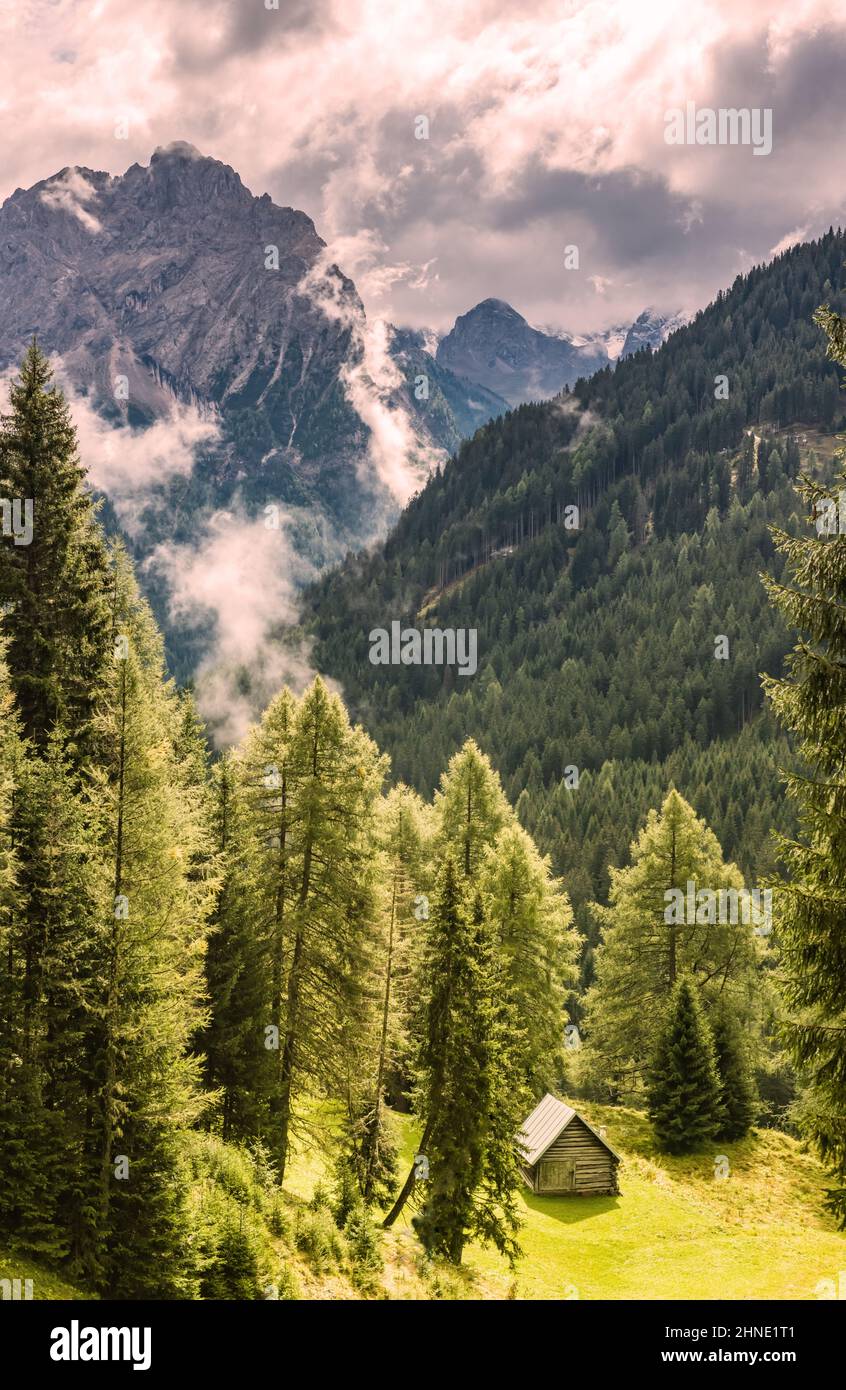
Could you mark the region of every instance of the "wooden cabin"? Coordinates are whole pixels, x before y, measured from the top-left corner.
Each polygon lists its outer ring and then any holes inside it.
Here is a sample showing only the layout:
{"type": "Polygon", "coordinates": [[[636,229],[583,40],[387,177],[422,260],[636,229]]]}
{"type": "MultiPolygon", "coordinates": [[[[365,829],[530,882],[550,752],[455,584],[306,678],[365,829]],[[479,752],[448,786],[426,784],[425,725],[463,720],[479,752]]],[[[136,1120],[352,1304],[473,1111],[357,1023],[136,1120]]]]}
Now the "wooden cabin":
{"type": "Polygon", "coordinates": [[[518,1139],[524,1179],[531,1190],[539,1195],[617,1195],[619,1191],[617,1176],[619,1157],[607,1142],[573,1109],[548,1093],[526,1119],[518,1139]]]}

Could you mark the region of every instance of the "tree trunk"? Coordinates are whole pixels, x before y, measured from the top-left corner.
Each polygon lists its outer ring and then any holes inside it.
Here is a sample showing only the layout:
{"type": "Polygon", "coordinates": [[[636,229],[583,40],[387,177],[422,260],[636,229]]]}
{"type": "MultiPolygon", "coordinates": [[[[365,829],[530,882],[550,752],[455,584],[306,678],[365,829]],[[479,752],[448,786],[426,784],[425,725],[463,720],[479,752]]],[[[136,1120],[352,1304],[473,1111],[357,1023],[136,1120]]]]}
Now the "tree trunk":
{"type": "Polygon", "coordinates": [[[395,874],[392,886],[392,895],[382,1022],[375,1091],[373,1122],[373,1134],[365,1166],[363,1193],[364,1202],[369,1204],[372,1195],[376,1154],[381,1117],[390,1007],[397,890],[397,875],[395,874]]]}
{"type": "Polygon", "coordinates": [[[114,1127],[114,1097],[116,1085],[116,1061],[114,1035],[115,1014],[117,1006],[119,956],[119,920],[117,916],[117,901],[122,889],[123,839],[126,748],[126,666],[124,661],[121,676],[121,710],[118,779],[118,793],[112,926],[109,956],[109,969],[105,1013],[105,1072],[103,1094],[103,1133],[100,1180],[100,1224],[105,1225],[109,1209],[111,1181],[110,1176],[114,1127]]]}

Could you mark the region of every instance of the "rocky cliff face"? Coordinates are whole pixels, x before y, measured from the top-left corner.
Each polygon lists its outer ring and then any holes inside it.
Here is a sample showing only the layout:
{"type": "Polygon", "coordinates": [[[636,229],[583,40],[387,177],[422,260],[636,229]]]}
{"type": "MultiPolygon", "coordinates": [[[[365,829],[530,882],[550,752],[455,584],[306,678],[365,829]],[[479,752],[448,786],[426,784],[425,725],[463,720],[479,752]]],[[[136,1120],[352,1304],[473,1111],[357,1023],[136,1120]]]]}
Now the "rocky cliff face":
{"type": "Polygon", "coordinates": [[[113,422],[143,427],[167,415],[175,402],[191,406],[218,426],[217,442],[180,493],[191,510],[226,504],[236,487],[247,502],[278,501],[314,510],[338,549],[372,535],[374,511],[387,515],[398,503],[373,457],[374,417],[403,416],[402,447],[419,458],[406,461],[423,471],[438,450],[455,448],[461,436],[505,406],[496,396],[469,406],[469,393],[418,344],[388,332],[375,362],[364,311],[352,281],[326,259],[326,248],[308,215],[251,194],[233,169],[180,142],[155,152],[148,166],[134,165],[119,177],[86,168],[70,168],[10,197],[0,210],[0,366],[13,367],[34,332],[45,349],[60,356],[70,384],[113,422]],[[415,373],[430,377],[429,395],[419,400],[412,387],[415,373]]]}
{"type": "MultiPolygon", "coordinates": [[[[129,375],[129,409],[138,419],[162,404],[162,392],[222,406],[246,394],[272,396],[281,428],[286,410],[289,433],[296,434],[296,406],[307,391],[317,345],[342,357],[348,335],[340,325],[330,325],[298,287],[324,248],[309,217],[292,209],[275,207],[267,195],[255,199],[230,167],[198,155],[189,145],[178,145],[155,152],[148,167],[133,165],[121,178],[86,169],[66,170],[28,190],[17,190],[0,211],[3,299],[0,311],[0,353],[8,360],[32,331],[64,358],[79,384],[94,385],[108,401],[111,378],[120,371],[129,375]],[[278,247],[278,269],[265,269],[265,245],[278,247]],[[298,373],[280,370],[297,355],[298,373]],[[288,390],[273,391],[284,376],[288,390]]],[[[339,275],[339,295],[354,300],[354,288],[339,275]]]]}

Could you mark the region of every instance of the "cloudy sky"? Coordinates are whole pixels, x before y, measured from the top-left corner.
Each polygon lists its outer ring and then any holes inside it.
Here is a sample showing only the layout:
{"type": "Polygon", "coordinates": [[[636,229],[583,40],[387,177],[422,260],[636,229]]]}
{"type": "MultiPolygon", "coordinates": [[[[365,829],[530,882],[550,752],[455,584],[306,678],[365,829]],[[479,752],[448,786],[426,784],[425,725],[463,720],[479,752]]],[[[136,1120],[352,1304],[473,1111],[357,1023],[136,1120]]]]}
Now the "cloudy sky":
{"type": "Polygon", "coordinates": [[[534,323],[585,332],[625,321],[648,303],[666,311],[700,306],[736,274],[780,248],[842,220],[846,195],[841,170],[846,44],[845,0],[598,0],[402,0],[253,0],[19,0],[0,9],[0,110],[4,151],[0,196],[75,164],[120,173],[135,161],[146,164],[154,147],[182,138],[236,168],[252,191],[305,210],[359,286],[370,312],[403,323],[446,329],[456,315],[489,294],[509,300],[534,323]],[[664,140],[666,111],[691,101],[702,107],[771,108],[774,150],[756,158],[751,148],[668,145],[664,140]],[[579,246],[579,270],[564,268],[567,245],[579,246]]]}

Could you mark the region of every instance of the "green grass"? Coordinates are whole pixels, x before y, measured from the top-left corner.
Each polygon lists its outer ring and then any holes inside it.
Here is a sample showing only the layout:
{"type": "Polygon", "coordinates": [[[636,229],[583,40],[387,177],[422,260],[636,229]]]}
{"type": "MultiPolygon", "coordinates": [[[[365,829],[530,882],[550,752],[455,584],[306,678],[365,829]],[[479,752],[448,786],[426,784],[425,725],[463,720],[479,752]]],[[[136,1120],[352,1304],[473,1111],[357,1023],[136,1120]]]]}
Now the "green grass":
{"type": "Polygon", "coordinates": [[[24,1280],[32,1279],[32,1300],[68,1300],[91,1299],[92,1295],[83,1291],[67,1280],[26,1255],[8,1247],[0,1251],[0,1279],[21,1279],[23,1293],[24,1280]]]}
{"type": "MultiPolygon", "coordinates": [[[[846,1240],[822,1208],[826,1177],[817,1162],[793,1138],[775,1131],[758,1131],[739,1143],[715,1145],[713,1152],[677,1159],[656,1153],[648,1124],[640,1112],[577,1102],[578,1107],[591,1123],[605,1125],[608,1142],[622,1155],[619,1198],[537,1197],[527,1191],[519,1200],[524,1226],[519,1238],[524,1254],[513,1275],[497,1253],[472,1246],[465,1255],[466,1264],[481,1277],[491,1296],[531,1299],[763,1299],[814,1300],[817,1284],[846,1268],[846,1240]],[[714,1159],[719,1152],[729,1158],[729,1177],[721,1181],[714,1177],[714,1159]]],[[[395,1116],[405,1163],[414,1153],[415,1128],[410,1117],[395,1116]]]]}
{"type": "MultiPolygon", "coordinates": [[[[385,1267],[370,1289],[357,1286],[346,1258],[324,1270],[308,1260],[294,1240],[299,1214],[319,1183],[332,1187],[325,1151],[305,1141],[298,1145],[285,1181],[288,1236],[272,1241],[278,1260],[292,1271],[303,1298],[480,1299],[716,1299],[813,1300],[821,1280],[835,1280],[846,1267],[846,1240],[823,1209],[826,1178],[819,1164],[793,1138],[775,1131],[760,1130],[737,1144],[721,1144],[700,1155],[675,1159],[656,1153],[648,1124],[641,1112],[578,1102],[577,1107],[594,1126],[605,1125],[607,1139],[622,1156],[618,1198],[539,1198],[525,1191],[519,1200],[524,1225],[519,1238],[524,1253],[513,1273],[495,1252],[471,1246],[460,1272],[439,1262],[427,1263],[411,1230],[408,1211],[381,1241],[385,1267]],[[717,1180],[713,1162],[718,1153],[729,1158],[729,1177],[717,1180]]],[[[0,1253],[0,1278],[32,1279],[34,1299],[79,1299],[91,1296],[13,1249],[0,1253]]],[[[403,1178],[414,1154],[417,1129],[413,1117],[393,1114],[403,1178]]],[[[338,1127],[335,1115],[322,1106],[310,1118],[329,1140],[338,1127]]],[[[244,1166],[243,1156],[231,1155],[220,1192],[229,1191],[244,1166]]]]}

